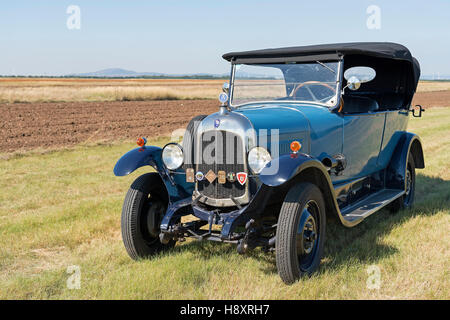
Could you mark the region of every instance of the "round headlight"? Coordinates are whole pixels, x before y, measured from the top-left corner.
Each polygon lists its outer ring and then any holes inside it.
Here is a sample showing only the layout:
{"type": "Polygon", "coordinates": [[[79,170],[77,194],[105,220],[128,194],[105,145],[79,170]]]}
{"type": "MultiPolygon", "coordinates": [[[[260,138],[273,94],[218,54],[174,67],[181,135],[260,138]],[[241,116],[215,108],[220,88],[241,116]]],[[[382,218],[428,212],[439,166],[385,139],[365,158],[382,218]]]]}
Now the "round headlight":
{"type": "Polygon", "coordinates": [[[251,169],[255,174],[259,174],[266,165],[268,163],[271,161],[271,156],[269,152],[265,149],[261,147],[255,147],[250,150],[250,151],[248,155],[248,162],[249,166],[251,169]]]}
{"type": "Polygon", "coordinates": [[[169,143],[163,148],[162,153],[162,160],[165,166],[170,170],[175,170],[179,168],[183,163],[184,158],[183,157],[183,151],[181,147],[177,144],[173,143],[169,143]]]}

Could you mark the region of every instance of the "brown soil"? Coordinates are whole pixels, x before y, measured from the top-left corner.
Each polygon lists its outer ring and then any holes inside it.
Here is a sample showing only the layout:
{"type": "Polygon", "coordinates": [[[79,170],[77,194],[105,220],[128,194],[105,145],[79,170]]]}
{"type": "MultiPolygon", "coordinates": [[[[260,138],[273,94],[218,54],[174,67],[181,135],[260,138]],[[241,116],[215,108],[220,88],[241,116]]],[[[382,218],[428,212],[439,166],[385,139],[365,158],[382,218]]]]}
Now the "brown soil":
{"type": "MultiPolygon", "coordinates": [[[[40,147],[50,148],[73,145],[88,141],[112,141],[120,139],[128,139],[133,140],[141,136],[152,138],[168,135],[174,130],[180,128],[185,128],[189,120],[193,117],[200,114],[209,114],[218,110],[218,103],[214,100],[177,100],[173,101],[139,101],[117,102],[30,103],[0,104],[0,114],[2,119],[0,123],[0,152],[11,152],[19,150],[27,150],[40,147]]],[[[412,105],[419,104],[426,108],[433,107],[450,107],[450,91],[417,92],[412,105]]]]}
{"type": "Polygon", "coordinates": [[[419,92],[415,94],[412,105],[417,105],[417,104],[421,105],[425,108],[436,107],[450,107],[450,91],[432,91],[430,92],[419,92]]]}
{"type": "Polygon", "coordinates": [[[72,145],[88,141],[112,141],[120,139],[128,139],[133,140],[141,136],[153,138],[170,134],[173,130],[186,127],[190,119],[199,114],[209,114],[218,110],[219,103],[213,100],[177,100],[173,101],[150,101],[65,103],[28,103],[0,104],[0,114],[2,119],[0,123],[0,152],[11,152],[19,150],[27,150],[39,147],[50,148],[72,145]]]}

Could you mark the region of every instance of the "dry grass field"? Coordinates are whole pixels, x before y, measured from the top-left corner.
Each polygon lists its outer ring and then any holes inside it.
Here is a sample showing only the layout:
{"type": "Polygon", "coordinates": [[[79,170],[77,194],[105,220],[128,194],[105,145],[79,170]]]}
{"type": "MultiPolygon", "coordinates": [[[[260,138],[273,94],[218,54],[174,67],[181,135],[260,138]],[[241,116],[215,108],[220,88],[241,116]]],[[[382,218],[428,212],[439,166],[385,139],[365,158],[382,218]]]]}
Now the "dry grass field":
{"type": "Polygon", "coordinates": [[[220,91],[221,86],[225,80],[165,79],[79,79],[66,78],[64,79],[44,78],[40,79],[30,78],[0,78],[0,103],[41,102],[78,102],[101,101],[139,101],[156,100],[215,99],[220,91]]]}
{"type": "MultiPolygon", "coordinates": [[[[127,130],[134,120],[114,122],[113,127],[103,126],[102,136],[89,134],[71,143],[60,145],[57,138],[54,145],[35,143],[21,153],[20,136],[16,147],[0,149],[0,299],[273,299],[450,299],[450,171],[449,167],[450,133],[450,108],[429,108],[422,118],[411,118],[408,130],[420,134],[424,146],[426,169],[417,171],[416,205],[414,209],[393,215],[384,210],[372,216],[357,227],[349,229],[331,223],[328,228],[325,252],[319,272],[310,278],[304,278],[291,286],[285,286],[277,276],[274,255],[257,250],[241,257],[232,245],[190,241],[177,245],[175,250],[158,256],[151,260],[133,261],[127,255],[122,243],[120,231],[120,215],[123,198],[131,182],[150,168],[141,168],[130,176],[119,178],[111,173],[116,160],[124,153],[134,147],[134,141],[124,142],[127,130]],[[375,266],[380,270],[380,289],[370,289],[367,285],[370,270],[375,266]],[[70,289],[67,285],[73,273],[73,265],[80,271],[80,289],[70,289]],[[108,142],[96,138],[108,135],[108,142]]],[[[76,112],[90,108],[98,110],[75,119],[75,129],[89,128],[89,121],[97,123],[112,106],[117,109],[119,119],[121,107],[131,113],[137,102],[93,103],[74,103],[65,105],[69,113],[71,106],[76,112]]],[[[5,122],[23,125],[23,130],[33,125],[14,112],[16,105],[25,110],[25,104],[0,104],[2,115],[9,114],[7,121],[2,118],[1,139],[9,135],[5,122]]],[[[31,104],[29,113],[40,119],[56,112],[60,104],[31,104]]],[[[154,105],[157,114],[164,113],[168,106],[156,101],[147,105],[150,110],[154,105]]],[[[45,139],[46,135],[32,135],[41,128],[51,124],[31,127],[31,139],[45,139]]],[[[149,144],[164,145],[169,139],[149,137],[149,144]]],[[[69,118],[66,128],[65,120],[57,123],[66,129],[54,132],[65,133],[73,119],[69,118]]],[[[152,123],[156,113],[139,114],[152,123]]],[[[191,113],[199,112],[194,101],[188,107],[191,113]]],[[[183,115],[183,109],[174,104],[172,111],[183,115]]],[[[220,81],[214,86],[215,96],[220,89],[220,81]]],[[[422,102],[425,106],[433,105],[428,98],[422,102]]],[[[37,89],[46,91],[47,84],[37,89]]],[[[72,84],[61,87],[71,90],[72,84]]],[[[439,96],[440,103],[449,103],[439,96]]],[[[2,91],[7,93],[16,89],[12,88],[2,91]]],[[[161,130],[168,124],[162,121],[161,130]]]]}
{"type": "Polygon", "coordinates": [[[417,90],[417,92],[421,93],[422,92],[441,91],[449,91],[450,89],[450,81],[420,81],[417,90]]]}
{"type": "MultiPolygon", "coordinates": [[[[0,78],[0,103],[78,102],[107,101],[133,101],[166,100],[205,99],[216,99],[222,85],[226,80],[221,79],[209,80],[183,79],[98,79],[64,78],[60,79],[52,78],[0,78]]],[[[450,90],[450,81],[420,81],[417,92],[446,91],[450,90]]]]}

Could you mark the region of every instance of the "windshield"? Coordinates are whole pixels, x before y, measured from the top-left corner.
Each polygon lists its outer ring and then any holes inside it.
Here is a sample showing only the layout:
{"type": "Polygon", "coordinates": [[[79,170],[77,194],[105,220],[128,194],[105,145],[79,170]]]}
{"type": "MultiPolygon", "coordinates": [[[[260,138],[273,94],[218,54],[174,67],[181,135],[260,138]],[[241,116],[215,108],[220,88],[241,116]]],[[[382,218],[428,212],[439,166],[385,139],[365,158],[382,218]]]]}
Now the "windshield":
{"type": "Polygon", "coordinates": [[[234,73],[232,87],[231,105],[235,106],[249,103],[260,102],[287,101],[306,102],[320,104],[330,107],[335,105],[337,101],[339,74],[339,62],[326,62],[316,61],[306,63],[272,64],[238,64],[234,65],[234,73]]]}

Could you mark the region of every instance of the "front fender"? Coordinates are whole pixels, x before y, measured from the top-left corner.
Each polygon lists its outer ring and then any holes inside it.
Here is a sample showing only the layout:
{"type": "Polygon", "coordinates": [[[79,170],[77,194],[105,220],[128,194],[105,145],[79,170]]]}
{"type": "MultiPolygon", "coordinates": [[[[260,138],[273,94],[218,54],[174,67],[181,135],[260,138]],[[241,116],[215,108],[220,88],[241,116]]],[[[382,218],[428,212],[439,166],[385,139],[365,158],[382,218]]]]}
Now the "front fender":
{"type": "Polygon", "coordinates": [[[145,147],[137,148],[131,150],[122,156],[117,162],[114,168],[114,174],[117,176],[124,176],[129,174],[141,167],[147,165],[153,166],[156,170],[159,165],[158,162],[160,161],[162,149],[158,147],[154,146],[143,146],[145,147]]]}
{"type": "Polygon", "coordinates": [[[117,176],[124,176],[129,174],[141,167],[149,165],[153,167],[158,173],[162,179],[168,195],[170,205],[191,197],[194,189],[194,183],[190,183],[186,182],[185,173],[181,168],[175,171],[171,171],[167,170],[162,162],[161,156],[162,150],[161,148],[154,146],[145,146],[141,148],[136,148],[123,155],[117,162],[114,168],[114,174],[117,176]]]}
{"type": "Polygon", "coordinates": [[[275,187],[283,184],[299,174],[302,170],[312,167],[314,167],[322,171],[325,177],[328,177],[329,183],[331,187],[331,181],[328,176],[329,176],[325,167],[319,160],[306,154],[286,154],[288,155],[283,155],[278,158],[271,161],[261,172],[259,176],[262,183],[269,186],[275,187]]]}

